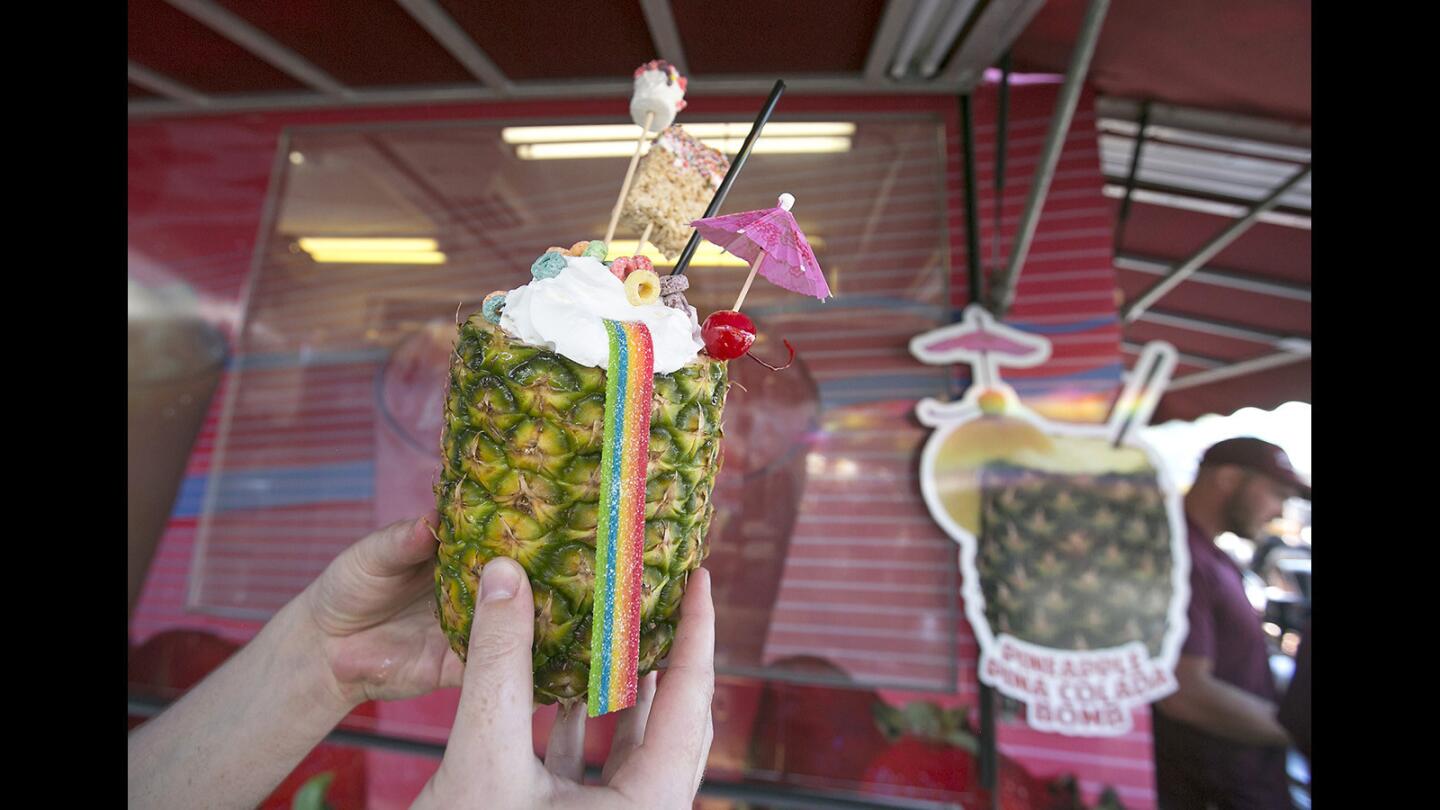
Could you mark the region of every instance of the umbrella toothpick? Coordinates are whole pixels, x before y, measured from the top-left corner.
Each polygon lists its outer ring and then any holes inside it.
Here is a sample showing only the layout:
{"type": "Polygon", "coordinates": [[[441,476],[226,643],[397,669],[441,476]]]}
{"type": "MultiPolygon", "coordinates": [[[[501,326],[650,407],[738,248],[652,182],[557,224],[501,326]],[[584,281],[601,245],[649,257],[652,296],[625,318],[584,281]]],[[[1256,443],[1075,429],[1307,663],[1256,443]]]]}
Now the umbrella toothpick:
{"type": "Polygon", "coordinates": [[[765,257],[765,252],[761,250],[752,262],[749,274],[732,309],[737,312],[739,311],[757,274],[758,269],[765,257]]]}
{"type": "Polygon", "coordinates": [[[750,271],[731,311],[739,311],[757,275],[762,275],[777,286],[824,300],[830,296],[829,287],[804,235],[790,212],[796,200],[792,194],[780,194],[775,207],[698,220],[692,223],[698,234],[737,257],[751,260],[750,271]]]}

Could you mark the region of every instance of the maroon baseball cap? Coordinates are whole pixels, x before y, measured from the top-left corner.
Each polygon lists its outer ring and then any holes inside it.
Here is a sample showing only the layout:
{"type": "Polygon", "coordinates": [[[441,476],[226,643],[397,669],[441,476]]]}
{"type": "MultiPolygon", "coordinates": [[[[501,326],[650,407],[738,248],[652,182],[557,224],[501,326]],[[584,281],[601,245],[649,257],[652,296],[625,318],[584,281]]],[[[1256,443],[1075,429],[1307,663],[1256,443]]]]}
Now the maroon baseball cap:
{"type": "Polygon", "coordinates": [[[1210,447],[1201,458],[1201,466],[1216,464],[1233,464],[1265,475],[1295,488],[1300,496],[1307,500],[1311,500],[1311,488],[1294,468],[1284,450],[1277,445],[1252,437],[1242,437],[1222,441],[1210,447]]]}

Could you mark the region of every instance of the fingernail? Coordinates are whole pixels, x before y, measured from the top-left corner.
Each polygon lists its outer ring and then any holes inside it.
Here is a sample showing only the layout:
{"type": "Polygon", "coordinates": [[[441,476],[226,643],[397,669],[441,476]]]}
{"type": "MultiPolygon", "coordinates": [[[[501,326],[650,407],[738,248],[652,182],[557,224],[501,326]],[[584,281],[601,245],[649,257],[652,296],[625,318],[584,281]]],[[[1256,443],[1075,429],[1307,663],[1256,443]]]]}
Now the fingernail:
{"type": "Polygon", "coordinates": [[[483,567],[480,586],[481,594],[480,602],[484,603],[511,598],[518,588],[519,578],[523,573],[517,563],[506,557],[497,557],[483,567]]]}

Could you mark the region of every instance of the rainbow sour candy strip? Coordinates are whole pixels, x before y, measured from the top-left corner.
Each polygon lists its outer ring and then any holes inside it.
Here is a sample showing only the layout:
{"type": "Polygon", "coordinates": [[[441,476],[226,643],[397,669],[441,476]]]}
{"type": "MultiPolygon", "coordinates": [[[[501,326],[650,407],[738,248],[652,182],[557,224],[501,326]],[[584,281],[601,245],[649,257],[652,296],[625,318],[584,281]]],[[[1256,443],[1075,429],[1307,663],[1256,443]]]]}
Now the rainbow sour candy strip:
{"type": "Polygon", "coordinates": [[[587,715],[593,717],[633,706],[636,700],[643,573],[646,485],[653,379],[653,343],[646,325],[604,320],[609,343],[596,546],[596,570],[587,715]]]}

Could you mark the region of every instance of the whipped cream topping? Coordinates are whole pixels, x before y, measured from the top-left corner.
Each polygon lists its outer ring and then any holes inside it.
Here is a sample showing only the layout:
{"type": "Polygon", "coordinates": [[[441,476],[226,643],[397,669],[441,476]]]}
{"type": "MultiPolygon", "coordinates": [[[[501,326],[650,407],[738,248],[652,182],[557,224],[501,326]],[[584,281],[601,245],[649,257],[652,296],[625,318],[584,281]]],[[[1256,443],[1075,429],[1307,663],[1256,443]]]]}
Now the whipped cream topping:
{"type": "Polygon", "coordinates": [[[694,307],[685,312],[658,302],[640,307],[630,304],[623,285],[597,258],[565,256],[566,267],[552,278],[537,279],[507,293],[499,324],[506,333],[528,344],[554,351],[581,365],[603,368],[608,364],[609,344],[603,319],[644,323],[651,333],[654,349],[654,373],[672,373],[693,360],[704,347],[694,307]]]}

